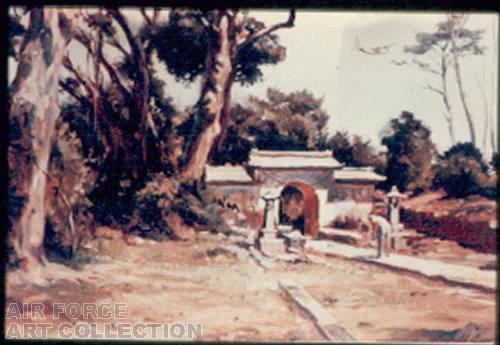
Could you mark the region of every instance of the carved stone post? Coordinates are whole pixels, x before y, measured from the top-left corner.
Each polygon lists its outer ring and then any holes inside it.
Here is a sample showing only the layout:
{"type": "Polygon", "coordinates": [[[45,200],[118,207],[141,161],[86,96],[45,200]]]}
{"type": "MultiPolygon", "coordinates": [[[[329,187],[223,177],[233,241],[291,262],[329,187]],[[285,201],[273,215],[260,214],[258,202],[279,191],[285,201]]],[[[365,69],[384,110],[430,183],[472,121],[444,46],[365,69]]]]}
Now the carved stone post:
{"type": "Polygon", "coordinates": [[[262,197],[265,203],[264,214],[265,223],[262,232],[262,236],[259,240],[259,245],[260,249],[265,255],[269,256],[273,256],[285,253],[286,249],[284,239],[280,238],[277,238],[276,217],[276,204],[278,196],[271,193],[265,193],[262,197]]]}

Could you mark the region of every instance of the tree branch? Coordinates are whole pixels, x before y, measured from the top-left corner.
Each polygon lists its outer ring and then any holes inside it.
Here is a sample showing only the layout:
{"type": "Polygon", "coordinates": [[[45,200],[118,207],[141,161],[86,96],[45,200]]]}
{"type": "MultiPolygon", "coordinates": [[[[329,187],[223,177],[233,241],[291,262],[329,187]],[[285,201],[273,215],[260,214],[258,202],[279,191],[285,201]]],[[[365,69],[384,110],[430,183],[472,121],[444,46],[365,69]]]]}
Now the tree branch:
{"type": "Polygon", "coordinates": [[[125,97],[129,97],[130,94],[128,89],[124,86],[119,77],[115,69],[104,57],[102,53],[99,53],[99,58],[102,64],[106,70],[111,79],[113,83],[115,83],[120,91],[125,97]]]}
{"type": "Polygon", "coordinates": [[[437,70],[431,67],[430,64],[422,62],[413,57],[412,62],[416,65],[421,69],[426,72],[433,73],[431,74],[441,75],[441,73],[437,70]]]}
{"type": "Polygon", "coordinates": [[[106,41],[106,43],[118,49],[123,55],[128,56],[129,54],[129,53],[117,39],[113,36],[114,37],[109,37],[106,41]]]}
{"type": "Polygon", "coordinates": [[[74,67],[71,61],[67,55],[65,55],[62,62],[65,68],[66,68],[71,72],[73,73],[76,78],[84,87],[86,91],[89,98],[93,98],[95,96],[93,90],[94,88],[92,83],[90,80],[90,78],[86,78],[78,69],[74,67]]]}
{"type": "Polygon", "coordinates": [[[133,35],[131,30],[125,18],[121,12],[117,9],[113,8],[109,8],[111,9],[108,9],[108,13],[114,18],[122,29],[125,34],[128,43],[134,55],[140,55],[140,48],[138,43],[133,35]]]}
{"type": "Polygon", "coordinates": [[[145,11],[145,9],[146,8],[142,7],[140,8],[140,12],[145,20],[147,24],[147,25],[152,26],[153,24],[152,20],[148,16],[145,11]]]}
{"type": "Polygon", "coordinates": [[[249,36],[246,40],[236,46],[237,51],[238,51],[251,44],[252,44],[264,36],[269,35],[273,32],[282,28],[290,28],[294,27],[295,19],[296,15],[295,14],[295,10],[291,8],[288,18],[286,22],[279,23],[269,27],[260,30],[256,32],[249,36]]]}
{"type": "Polygon", "coordinates": [[[43,23],[43,12],[42,8],[35,8],[29,11],[29,23],[19,47],[19,65],[14,80],[10,83],[9,88],[10,98],[13,99],[13,96],[18,93],[27,79],[24,72],[30,68],[31,60],[29,53],[28,45],[37,39],[43,23]]]}
{"type": "MultiPolygon", "coordinates": [[[[74,38],[84,46],[87,50],[90,55],[96,54],[103,66],[106,70],[112,82],[116,84],[121,93],[125,96],[129,96],[129,91],[123,84],[120,79],[115,69],[106,59],[102,53],[102,50],[99,49],[98,51],[94,52],[91,47],[91,40],[82,30],[77,30],[75,33],[74,38]]],[[[128,52],[123,52],[128,55],[128,52]]]]}
{"type": "Polygon", "coordinates": [[[435,92],[441,95],[442,96],[444,95],[444,91],[434,87],[429,84],[428,84],[423,88],[434,92],[435,92]]]}
{"type": "Polygon", "coordinates": [[[75,89],[71,87],[69,83],[63,80],[59,80],[59,86],[70,95],[78,101],[84,106],[92,106],[92,105],[88,99],[81,95],[77,93],[75,89]]]}
{"type": "MultiPolygon", "coordinates": [[[[148,107],[149,97],[149,76],[145,60],[145,55],[142,44],[138,38],[134,37],[126,20],[122,13],[117,9],[112,8],[108,10],[111,15],[118,23],[124,32],[132,51],[132,56],[137,66],[140,76],[134,84],[134,92],[138,101],[139,111],[141,115],[141,122],[147,122],[149,125],[155,137],[158,137],[158,133],[156,129],[148,107]]],[[[145,144],[143,140],[143,152],[146,156],[145,146],[145,144]]]]}

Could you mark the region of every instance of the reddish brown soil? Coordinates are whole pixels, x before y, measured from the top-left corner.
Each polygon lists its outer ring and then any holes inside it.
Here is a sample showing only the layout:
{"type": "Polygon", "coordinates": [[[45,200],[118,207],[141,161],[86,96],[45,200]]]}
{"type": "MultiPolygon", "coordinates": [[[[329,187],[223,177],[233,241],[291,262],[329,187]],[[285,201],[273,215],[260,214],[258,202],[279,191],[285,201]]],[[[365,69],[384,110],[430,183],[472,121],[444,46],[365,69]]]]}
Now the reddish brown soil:
{"type": "MultiPolygon", "coordinates": [[[[327,264],[300,263],[296,264],[280,262],[268,272],[263,271],[250,257],[238,257],[225,249],[230,247],[226,239],[212,234],[187,241],[128,243],[117,238],[100,241],[99,247],[104,257],[77,270],[50,265],[50,276],[59,278],[44,286],[20,283],[22,276],[19,272],[9,271],[7,277],[6,302],[41,302],[47,305],[57,302],[127,303],[127,320],[131,322],[200,322],[203,326],[203,340],[291,341],[296,340],[319,341],[325,340],[317,331],[312,321],[284,296],[277,286],[276,280],[281,278],[292,279],[299,283],[329,311],[335,319],[359,341],[394,340],[429,341],[429,336],[438,339],[435,334],[446,334],[471,322],[480,327],[480,335],[493,341],[491,330],[495,324],[495,295],[462,288],[448,286],[443,283],[390,271],[370,265],[334,258],[324,258],[327,264]]],[[[57,324],[65,320],[48,320],[57,324]]]]}

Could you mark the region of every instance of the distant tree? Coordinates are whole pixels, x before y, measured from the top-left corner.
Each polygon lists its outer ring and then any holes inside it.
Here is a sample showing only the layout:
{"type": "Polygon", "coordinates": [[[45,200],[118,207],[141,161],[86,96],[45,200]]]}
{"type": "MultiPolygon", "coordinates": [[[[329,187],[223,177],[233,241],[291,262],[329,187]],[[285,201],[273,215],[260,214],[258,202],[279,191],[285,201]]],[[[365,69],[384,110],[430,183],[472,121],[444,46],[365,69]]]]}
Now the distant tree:
{"type": "Polygon", "coordinates": [[[459,143],[452,147],[442,155],[437,170],[434,186],[437,188],[443,188],[447,193],[449,197],[464,197],[476,194],[482,195],[490,198],[494,198],[496,193],[496,185],[494,176],[488,176],[488,168],[483,159],[481,152],[471,143],[459,143]]]}
{"type": "Polygon", "coordinates": [[[386,174],[387,166],[387,152],[378,152],[375,158],[375,163],[374,167],[375,172],[380,173],[378,174],[384,175],[386,174]]]}
{"type": "Polygon", "coordinates": [[[350,142],[348,133],[345,131],[338,131],[329,139],[327,144],[328,148],[332,150],[334,158],[343,163],[347,165],[351,163],[353,159],[352,155],[353,153],[352,146],[350,142]]]}
{"type": "MultiPolygon", "coordinates": [[[[262,117],[262,121],[253,126],[255,133],[268,131],[272,134],[274,130],[282,138],[284,147],[291,145],[288,149],[304,150],[316,148],[326,130],[326,124],[328,120],[328,114],[322,108],[323,99],[314,97],[310,92],[305,90],[286,94],[276,89],[270,88],[267,92],[267,101],[253,97],[249,100],[255,113],[262,117]]],[[[262,146],[257,144],[258,148],[266,149],[268,144],[262,146]]],[[[263,133],[259,136],[262,140],[263,133]]]]}
{"type": "Polygon", "coordinates": [[[370,140],[364,140],[358,135],[354,135],[352,145],[352,166],[373,166],[376,164],[376,160],[374,156],[372,147],[370,145],[370,140]]]}
{"type": "Polygon", "coordinates": [[[410,191],[417,193],[428,190],[432,186],[433,176],[432,162],[435,156],[435,147],[430,138],[431,131],[419,120],[410,112],[405,111],[397,118],[390,121],[392,133],[382,139],[382,144],[388,147],[386,176],[387,176],[386,186],[396,185],[402,191],[410,191]]]}
{"type": "Polygon", "coordinates": [[[486,165],[485,165],[483,160],[483,156],[481,152],[473,143],[469,142],[463,143],[458,143],[454,145],[443,154],[443,159],[448,159],[455,155],[459,155],[471,158],[481,163],[483,170],[486,169],[486,165]]]}
{"type": "Polygon", "coordinates": [[[370,144],[370,140],[363,140],[361,136],[357,135],[353,135],[351,139],[348,133],[344,131],[337,131],[327,142],[327,147],[333,151],[333,157],[348,166],[357,167],[368,166],[372,166],[376,165],[376,156],[374,155],[374,151],[370,144]]]}
{"type": "Polygon", "coordinates": [[[432,58],[427,62],[422,61],[415,58],[411,61],[425,72],[434,74],[439,77],[439,88],[428,84],[426,88],[441,95],[445,109],[444,116],[448,124],[448,128],[453,145],[455,142],[455,138],[453,126],[453,114],[449,96],[448,81],[448,69],[451,64],[454,71],[456,83],[458,88],[460,101],[465,114],[472,143],[477,144],[475,121],[477,121],[472,114],[466,92],[461,69],[461,59],[466,56],[471,55],[483,55],[486,47],[479,45],[485,30],[472,30],[465,27],[468,17],[467,15],[454,14],[450,14],[445,21],[438,23],[436,32],[427,33],[423,32],[416,35],[417,44],[412,46],[405,47],[405,52],[413,54],[417,56],[428,55],[432,58]]]}
{"type": "Polygon", "coordinates": [[[249,152],[253,148],[265,150],[308,150],[317,149],[325,146],[326,126],[328,115],[322,108],[322,100],[315,97],[308,91],[303,91],[286,94],[275,89],[268,89],[266,100],[251,96],[248,107],[244,107],[238,104],[231,109],[228,125],[228,134],[225,139],[220,150],[218,148],[212,160],[215,164],[222,164],[226,162],[239,163],[247,161],[249,152]]]}

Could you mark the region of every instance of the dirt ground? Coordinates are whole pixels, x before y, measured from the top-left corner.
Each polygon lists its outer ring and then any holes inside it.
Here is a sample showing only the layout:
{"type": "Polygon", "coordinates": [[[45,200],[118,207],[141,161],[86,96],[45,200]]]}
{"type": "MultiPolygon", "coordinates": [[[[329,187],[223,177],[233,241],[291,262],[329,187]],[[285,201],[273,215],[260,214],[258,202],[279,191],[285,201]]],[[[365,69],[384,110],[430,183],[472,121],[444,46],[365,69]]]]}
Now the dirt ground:
{"type": "MultiPolygon", "coordinates": [[[[238,255],[224,249],[232,246],[225,237],[205,234],[189,241],[144,242],[133,244],[125,244],[116,239],[107,244],[99,243],[101,254],[78,270],[51,265],[49,269],[60,270],[60,278],[44,286],[33,284],[20,284],[18,271],[9,271],[7,275],[6,302],[28,303],[41,302],[48,306],[53,303],[127,303],[127,322],[202,323],[202,340],[291,341],[301,340],[320,341],[325,340],[315,327],[313,322],[280,291],[277,284],[279,278],[293,279],[300,284],[331,313],[333,317],[359,341],[418,341],[445,340],[447,334],[472,323],[480,328],[480,339],[493,341],[495,321],[495,294],[451,286],[424,278],[412,277],[371,265],[330,257],[320,258],[325,264],[305,262],[296,264],[280,262],[266,272],[241,250],[238,255]]],[[[61,319],[44,321],[58,323],[69,321],[61,319]]],[[[58,337],[53,331],[49,336],[58,337]]]]}
{"type": "MultiPolygon", "coordinates": [[[[470,248],[467,248],[453,241],[430,236],[426,236],[422,234],[418,234],[418,235],[422,236],[407,249],[398,251],[401,254],[415,256],[417,256],[423,259],[437,260],[449,263],[473,267],[486,270],[496,270],[496,255],[487,253],[482,253],[470,248]]],[[[417,231],[413,229],[405,229],[407,233],[417,236],[417,231]]]]}

